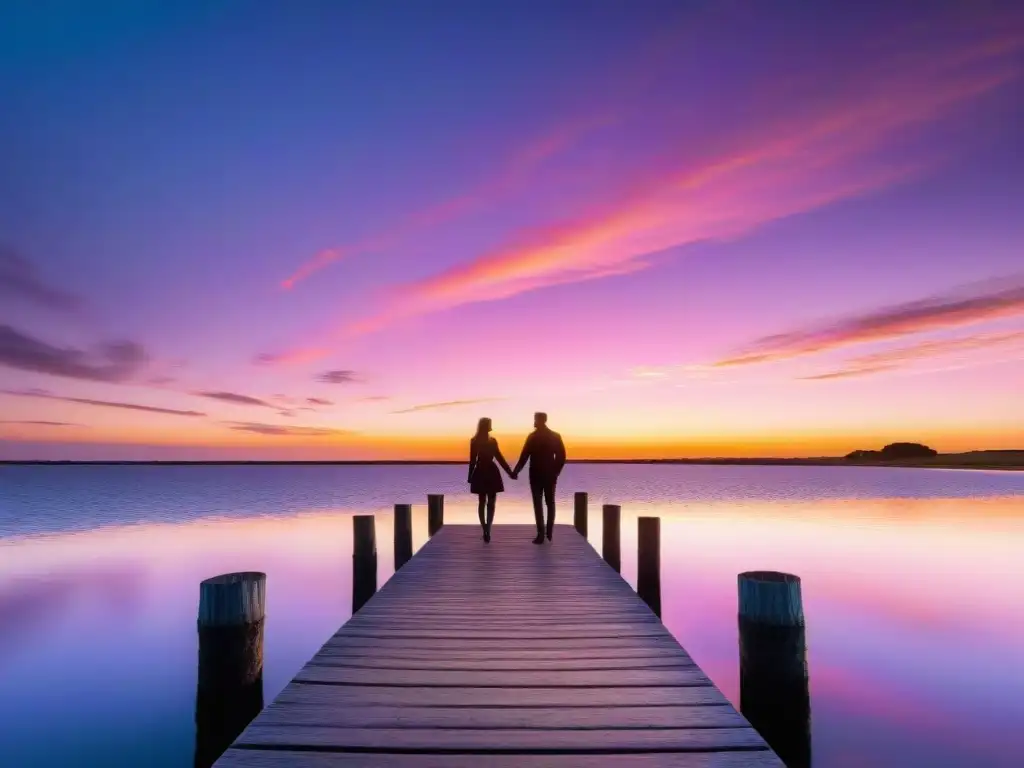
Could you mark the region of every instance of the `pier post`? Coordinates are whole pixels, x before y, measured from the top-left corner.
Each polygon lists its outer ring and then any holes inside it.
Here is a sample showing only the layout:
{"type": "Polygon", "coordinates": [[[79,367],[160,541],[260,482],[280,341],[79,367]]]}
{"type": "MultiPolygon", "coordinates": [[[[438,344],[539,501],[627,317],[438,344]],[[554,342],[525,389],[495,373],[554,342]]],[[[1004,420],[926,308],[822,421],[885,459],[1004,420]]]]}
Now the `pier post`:
{"type": "Polygon", "coordinates": [[[444,494],[428,494],[428,535],[432,537],[440,530],[443,525],[444,509],[444,494]]]}
{"type": "Polygon", "coordinates": [[[588,532],[588,494],[585,492],[576,492],[574,495],[574,526],[577,532],[585,538],[587,538],[588,532]]]}
{"type": "Polygon", "coordinates": [[[661,616],[660,550],[660,518],[654,517],[638,517],[638,567],[637,592],[639,596],[660,619],[661,616]]]}
{"type": "Polygon", "coordinates": [[[194,759],[194,768],[209,768],[263,708],[263,642],[265,611],[266,574],[254,572],[241,572],[217,576],[201,582],[197,624],[199,647],[196,704],[195,709],[196,737],[194,759]]]}
{"type": "Polygon", "coordinates": [[[738,574],[740,657],[740,708],[742,713],[789,768],[808,768],[811,762],[810,710],[805,628],[800,579],[794,575],[775,572],[758,571],[738,574]]]}
{"type": "Polygon", "coordinates": [[[603,543],[602,552],[604,560],[617,572],[621,571],[620,541],[620,527],[621,509],[619,505],[604,504],[603,509],[603,543]]]}
{"type": "Polygon", "coordinates": [[[353,519],[353,574],[352,611],[353,615],[373,596],[377,587],[377,559],[374,515],[355,515],[353,519]]]}
{"type": "Polygon", "coordinates": [[[396,572],[407,562],[412,558],[413,551],[412,542],[412,504],[395,504],[394,509],[394,567],[396,572]]]}

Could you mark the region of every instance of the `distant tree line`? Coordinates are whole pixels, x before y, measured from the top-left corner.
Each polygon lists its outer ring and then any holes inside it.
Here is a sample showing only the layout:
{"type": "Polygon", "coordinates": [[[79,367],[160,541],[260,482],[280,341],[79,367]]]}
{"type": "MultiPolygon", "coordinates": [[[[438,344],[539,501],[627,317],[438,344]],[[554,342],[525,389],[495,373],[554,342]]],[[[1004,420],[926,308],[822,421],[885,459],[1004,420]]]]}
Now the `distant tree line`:
{"type": "Polygon", "coordinates": [[[853,461],[885,461],[930,458],[938,455],[937,451],[923,444],[908,442],[897,442],[886,445],[880,450],[856,450],[846,455],[845,459],[853,461]]]}

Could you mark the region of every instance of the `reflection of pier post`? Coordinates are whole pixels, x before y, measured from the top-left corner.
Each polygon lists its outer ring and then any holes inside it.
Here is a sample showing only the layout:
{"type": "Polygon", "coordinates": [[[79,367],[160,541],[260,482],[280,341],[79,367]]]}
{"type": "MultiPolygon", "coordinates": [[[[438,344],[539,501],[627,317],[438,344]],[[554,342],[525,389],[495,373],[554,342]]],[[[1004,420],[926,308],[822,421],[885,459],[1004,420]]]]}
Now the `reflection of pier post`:
{"type": "Polygon", "coordinates": [[[209,768],[263,708],[263,634],[265,611],[266,576],[262,573],[246,572],[223,575],[201,582],[198,620],[199,652],[195,719],[196,723],[195,768],[209,768]]]}
{"type": "Polygon", "coordinates": [[[808,768],[811,763],[810,708],[804,619],[800,580],[794,575],[772,572],[746,572],[738,576],[740,651],[740,710],[789,768],[808,768]]]}
{"type": "Polygon", "coordinates": [[[355,515],[353,519],[353,565],[352,610],[353,616],[375,594],[377,587],[377,557],[375,533],[375,521],[373,515],[355,515]]]}

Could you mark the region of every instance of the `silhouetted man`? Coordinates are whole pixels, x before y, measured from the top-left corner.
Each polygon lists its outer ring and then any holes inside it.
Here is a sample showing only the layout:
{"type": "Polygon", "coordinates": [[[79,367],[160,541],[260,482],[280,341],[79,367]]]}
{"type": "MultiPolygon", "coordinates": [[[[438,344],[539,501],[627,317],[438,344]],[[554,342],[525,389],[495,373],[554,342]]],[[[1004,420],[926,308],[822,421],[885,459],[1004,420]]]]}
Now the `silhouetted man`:
{"type": "Polygon", "coordinates": [[[561,436],[547,427],[547,414],[539,412],[534,415],[535,430],[528,436],[519,459],[513,471],[513,478],[517,477],[524,465],[529,461],[529,477],[538,534],[532,543],[543,544],[546,531],[547,540],[551,540],[555,518],[555,491],[557,480],[566,462],[566,452],[561,436]],[[547,522],[545,527],[542,499],[547,508],[547,522]]]}

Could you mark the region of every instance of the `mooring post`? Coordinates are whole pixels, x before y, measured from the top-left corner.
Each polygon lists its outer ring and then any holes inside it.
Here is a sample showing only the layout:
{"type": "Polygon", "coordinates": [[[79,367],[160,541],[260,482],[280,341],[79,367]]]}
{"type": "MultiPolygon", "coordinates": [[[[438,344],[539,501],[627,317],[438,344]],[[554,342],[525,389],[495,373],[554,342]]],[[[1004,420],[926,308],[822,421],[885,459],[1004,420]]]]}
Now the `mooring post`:
{"type": "Polygon", "coordinates": [[[197,688],[195,712],[196,736],[194,759],[195,768],[209,768],[231,744],[263,707],[263,636],[265,613],[266,574],[254,572],[241,572],[217,576],[201,582],[197,624],[199,644],[197,688]]]}
{"type": "Polygon", "coordinates": [[[660,552],[660,518],[654,517],[638,517],[638,567],[637,590],[639,596],[660,619],[661,616],[660,552]]]}
{"type": "Polygon", "coordinates": [[[444,509],[444,494],[428,494],[428,535],[432,537],[440,530],[443,525],[444,509]]]}
{"type": "Polygon", "coordinates": [[[603,545],[602,552],[604,560],[618,573],[621,569],[620,546],[620,527],[621,509],[619,505],[604,504],[603,509],[603,545]]]}
{"type": "Polygon", "coordinates": [[[740,658],[740,708],[742,713],[789,768],[808,768],[811,763],[810,710],[804,615],[800,579],[794,575],[776,572],[758,571],[742,573],[738,575],[740,658]]]}
{"type": "Polygon", "coordinates": [[[588,494],[585,492],[575,492],[574,497],[574,526],[578,533],[586,538],[588,534],[588,494]]]}
{"type": "Polygon", "coordinates": [[[407,562],[412,558],[413,551],[412,544],[412,504],[394,504],[394,567],[396,572],[407,562]]]}
{"type": "Polygon", "coordinates": [[[377,559],[374,515],[355,515],[353,519],[353,570],[352,613],[354,614],[376,593],[377,581],[377,559]]]}

